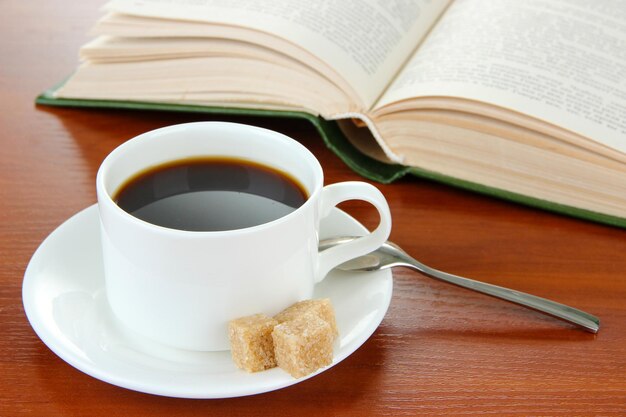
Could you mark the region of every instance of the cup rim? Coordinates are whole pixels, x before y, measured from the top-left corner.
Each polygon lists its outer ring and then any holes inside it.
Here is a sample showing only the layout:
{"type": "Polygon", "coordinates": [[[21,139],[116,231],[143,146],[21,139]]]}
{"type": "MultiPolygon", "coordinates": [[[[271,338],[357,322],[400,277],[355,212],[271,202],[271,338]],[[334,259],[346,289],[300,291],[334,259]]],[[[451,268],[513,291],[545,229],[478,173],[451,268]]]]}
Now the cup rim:
{"type": "MultiPolygon", "coordinates": [[[[212,121],[203,121],[171,125],[148,131],[125,141],[110,152],[102,162],[98,169],[96,177],[96,188],[99,206],[102,204],[127,221],[150,231],[156,231],[174,236],[196,237],[217,236],[234,236],[262,231],[276,226],[287,221],[309,207],[318,197],[323,186],[324,179],[322,167],[316,157],[303,145],[294,139],[279,132],[264,128],[240,123],[212,121]],[[149,141],[151,136],[187,127],[191,128],[202,127],[212,128],[218,127],[241,130],[241,133],[253,133],[271,136],[275,139],[289,144],[302,152],[310,161],[315,171],[312,190],[304,203],[293,211],[274,220],[257,225],[243,228],[217,231],[194,231],[170,228],[151,223],[134,216],[124,210],[115,203],[105,184],[105,178],[116,158],[118,158],[130,148],[141,145],[145,142],[149,141]]],[[[139,168],[138,172],[146,168],[139,168]]]]}

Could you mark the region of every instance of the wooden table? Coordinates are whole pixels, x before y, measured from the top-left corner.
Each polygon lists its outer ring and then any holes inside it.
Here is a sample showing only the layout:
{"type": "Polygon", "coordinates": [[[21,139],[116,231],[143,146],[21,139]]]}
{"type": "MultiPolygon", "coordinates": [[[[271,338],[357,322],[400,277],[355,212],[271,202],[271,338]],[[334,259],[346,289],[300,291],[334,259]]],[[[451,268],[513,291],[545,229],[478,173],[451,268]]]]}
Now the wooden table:
{"type": "MultiPolygon", "coordinates": [[[[546,297],[586,310],[602,318],[602,330],[595,336],[534,312],[438,282],[404,270],[394,271],[394,293],[390,310],[374,335],[347,360],[314,378],[282,390],[256,396],[219,400],[184,400],[144,394],[113,386],[82,373],[61,360],[38,339],[25,316],[20,293],[25,266],[41,241],[65,219],[95,202],[94,176],[101,161],[115,146],[142,132],[167,125],[198,120],[229,120],[263,126],[286,133],[309,147],[322,162],[328,182],[360,179],[326,148],[312,127],[305,122],[165,113],[44,108],[33,105],[35,96],[70,73],[76,65],[78,48],[87,38],[86,32],[97,17],[99,1],[77,2],[4,0],[1,5],[0,24],[0,202],[0,416],[101,416],[323,415],[626,415],[626,231],[568,218],[468,193],[424,180],[408,179],[380,187],[389,200],[394,220],[392,239],[424,262],[436,268],[546,297]]],[[[367,226],[376,223],[375,211],[363,203],[342,206],[367,226]]]]}

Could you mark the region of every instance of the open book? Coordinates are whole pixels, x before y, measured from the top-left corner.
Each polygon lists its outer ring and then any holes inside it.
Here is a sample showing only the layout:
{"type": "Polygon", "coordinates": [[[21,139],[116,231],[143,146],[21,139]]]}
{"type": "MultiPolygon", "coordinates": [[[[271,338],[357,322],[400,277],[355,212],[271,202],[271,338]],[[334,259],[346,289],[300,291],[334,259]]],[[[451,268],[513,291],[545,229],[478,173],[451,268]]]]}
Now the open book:
{"type": "Polygon", "coordinates": [[[316,0],[113,0],[105,6],[106,13],[92,29],[97,37],[81,49],[82,64],[64,85],[38,98],[42,104],[93,105],[168,108],[165,104],[186,108],[249,109],[334,120],[352,145],[373,158],[391,167],[387,180],[407,171],[503,197],[615,225],[626,226],[626,9],[620,2],[549,0],[456,0],[316,0]]]}

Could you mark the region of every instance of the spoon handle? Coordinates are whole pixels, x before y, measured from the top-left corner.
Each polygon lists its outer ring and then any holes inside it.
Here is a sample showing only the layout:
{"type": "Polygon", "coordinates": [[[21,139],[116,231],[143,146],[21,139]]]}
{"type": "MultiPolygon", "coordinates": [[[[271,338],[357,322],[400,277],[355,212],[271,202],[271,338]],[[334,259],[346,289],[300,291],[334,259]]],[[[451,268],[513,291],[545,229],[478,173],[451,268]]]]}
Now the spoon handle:
{"type": "Polygon", "coordinates": [[[458,276],[429,267],[412,258],[404,265],[421,272],[431,277],[465,288],[472,290],[517,304],[577,325],[592,333],[598,333],[600,323],[599,318],[580,310],[546,299],[529,294],[506,288],[458,276]]]}

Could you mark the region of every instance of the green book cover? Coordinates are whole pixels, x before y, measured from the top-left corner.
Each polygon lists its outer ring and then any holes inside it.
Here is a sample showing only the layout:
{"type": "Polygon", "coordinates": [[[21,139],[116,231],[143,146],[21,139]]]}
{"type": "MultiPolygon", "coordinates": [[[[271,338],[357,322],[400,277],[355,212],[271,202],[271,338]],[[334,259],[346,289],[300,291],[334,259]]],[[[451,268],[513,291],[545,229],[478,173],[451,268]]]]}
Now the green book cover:
{"type": "Polygon", "coordinates": [[[251,116],[296,118],[305,119],[314,125],[327,146],[340,157],[343,162],[363,177],[382,183],[390,183],[408,174],[479,193],[565,215],[613,226],[626,228],[626,219],[542,200],[479,184],[443,175],[418,168],[380,162],[365,155],[358,150],[349,142],[336,123],[304,112],[236,108],[148,102],[57,98],[53,95],[58,86],[41,93],[36,100],[36,104],[66,107],[108,108],[138,110],[151,110],[251,116]]]}

